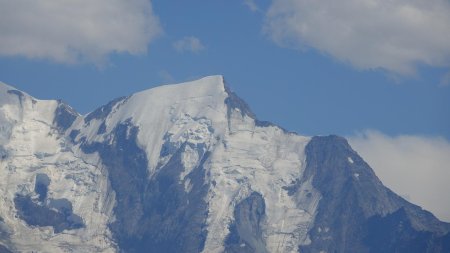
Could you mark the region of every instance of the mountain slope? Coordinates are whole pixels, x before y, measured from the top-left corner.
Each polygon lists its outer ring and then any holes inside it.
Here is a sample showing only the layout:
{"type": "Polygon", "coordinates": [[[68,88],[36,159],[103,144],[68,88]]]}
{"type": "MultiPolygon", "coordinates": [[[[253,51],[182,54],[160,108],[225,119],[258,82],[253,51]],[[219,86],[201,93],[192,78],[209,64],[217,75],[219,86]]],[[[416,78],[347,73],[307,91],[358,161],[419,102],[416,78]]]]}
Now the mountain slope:
{"type": "Polygon", "coordinates": [[[0,191],[2,197],[0,207],[0,229],[2,235],[0,239],[3,245],[13,251],[31,252],[31,250],[45,252],[61,252],[61,248],[76,248],[80,251],[93,252],[109,248],[108,230],[106,224],[111,215],[113,202],[99,199],[102,195],[98,192],[107,192],[108,181],[95,162],[91,163],[72,148],[72,143],[64,136],[65,131],[76,119],[82,118],[68,106],[59,101],[50,101],[38,100],[22,92],[5,85],[0,85],[0,122],[1,136],[0,149],[2,153],[0,164],[0,191]]]}
{"type": "Polygon", "coordinates": [[[0,250],[56,252],[66,251],[83,252],[414,252],[448,252],[450,248],[449,224],[438,221],[433,215],[399,197],[382,185],[371,169],[341,137],[307,137],[288,132],[270,123],[258,121],[247,105],[225,86],[222,76],[211,76],[193,82],[159,87],[116,99],[83,117],[60,101],[41,101],[5,85],[0,86],[0,190],[3,196],[0,200],[0,250]]]}
{"type": "Polygon", "coordinates": [[[372,170],[351,148],[345,139],[335,136],[315,137],[311,140],[306,149],[307,163],[303,180],[312,180],[312,184],[322,195],[315,221],[310,233],[312,243],[301,247],[301,252],[410,252],[445,252],[449,250],[449,224],[441,223],[430,213],[406,201],[382,185],[372,170]]]}

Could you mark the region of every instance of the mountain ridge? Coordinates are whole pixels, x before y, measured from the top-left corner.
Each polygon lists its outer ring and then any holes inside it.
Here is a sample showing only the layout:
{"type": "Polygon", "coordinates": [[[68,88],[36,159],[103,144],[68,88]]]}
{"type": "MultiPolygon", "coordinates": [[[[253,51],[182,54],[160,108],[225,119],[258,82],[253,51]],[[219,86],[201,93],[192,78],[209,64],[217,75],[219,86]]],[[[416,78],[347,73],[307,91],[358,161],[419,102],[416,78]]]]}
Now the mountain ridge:
{"type": "Polygon", "coordinates": [[[422,252],[445,252],[450,249],[449,224],[438,221],[433,215],[399,197],[383,186],[372,170],[342,137],[332,136],[307,137],[289,132],[273,124],[259,121],[246,103],[228,88],[222,76],[211,76],[187,83],[154,88],[116,99],[85,115],[80,115],[69,106],[58,100],[37,100],[25,93],[7,92],[12,87],[0,88],[0,121],[1,127],[0,150],[3,154],[0,163],[0,190],[3,196],[0,212],[0,245],[14,251],[38,250],[52,252],[67,250],[80,252],[323,252],[408,252],[415,241],[422,252]],[[389,231],[396,240],[387,243],[383,236],[389,231]],[[49,216],[60,217],[53,221],[49,216]]]}

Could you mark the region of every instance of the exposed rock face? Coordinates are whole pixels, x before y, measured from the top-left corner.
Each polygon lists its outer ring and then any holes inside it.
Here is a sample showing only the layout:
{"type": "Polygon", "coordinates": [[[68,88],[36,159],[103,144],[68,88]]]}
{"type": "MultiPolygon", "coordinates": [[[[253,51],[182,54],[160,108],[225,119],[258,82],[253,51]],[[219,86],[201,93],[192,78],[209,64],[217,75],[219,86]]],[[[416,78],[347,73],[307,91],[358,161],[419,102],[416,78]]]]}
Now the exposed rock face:
{"type": "Polygon", "coordinates": [[[306,148],[307,165],[303,180],[312,179],[312,186],[321,193],[322,197],[317,210],[314,225],[310,230],[311,244],[299,247],[301,252],[440,252],[450,251],[448,238],[449,224],[441,223],[430,213],[406,201],[385,187],[376,176],[373,171],[351,148],[345,139],[335,136],[313,137],[306,148]]]}
{"type": "Polygon", "coordinates": [[[114,208],[115,221],[110,224],[110,228],[120,248],[126,252],[200,252],[203,248],[206,235],[206,229],[205,225],[207,214],[207,206],[204,200],[208,188],[204,182],[205,172],[203,165],[209,154],[203,154],[200,162],[196,168],[187,176],[192,184],[192,189],[188,193],[178,179],[183,168],[181,154],[185,147],[175,150],[168,162],[159,168],[157,173],[151,179],[147,170],[148,162],[144,151],[137,146],[137,128],[126,122],[117,126],[111,133],[112,143],[96,143],[83,145],[82,149],[87,153],[98,152],[108,171],[111,188],[116,193],[116,204],[114,208]]]}
{"type": "Polygon", "coordinates": [[[235,208],[234,215],[235,220],[230,226],[230,232],[225,242],[225,252],[267,252],[263,237],[262,225],[265,217],[265,205],[263,197],[259,193],[253,192],[250,196],[241,201],[235,208]]]}
{"type": "Polygon", "coordinates": [[[79,115],[79,114],[72,109],[72,108],[61,101],[58,101],[58,104],[55,110],[55,115],[53,123],[58,129],[60,132],[64,133],[74,122],[79,115]]]}
{"type": "Polygon", "coordinates": [[[83,117],[60,101],[37,100],[6,85],[0,84],[0,217],[0,252],[298,252],[450,252],[450,225],[438,220],[430,213],[406,201],[385,187],[366,163],[351,148],[345,139],[336,136],[308,137],[289,132],[269,122],[259,121],[246,103],[226,87],[221,76],[214,76],[183,84],[164,86],[116,99],[83,117]]]}

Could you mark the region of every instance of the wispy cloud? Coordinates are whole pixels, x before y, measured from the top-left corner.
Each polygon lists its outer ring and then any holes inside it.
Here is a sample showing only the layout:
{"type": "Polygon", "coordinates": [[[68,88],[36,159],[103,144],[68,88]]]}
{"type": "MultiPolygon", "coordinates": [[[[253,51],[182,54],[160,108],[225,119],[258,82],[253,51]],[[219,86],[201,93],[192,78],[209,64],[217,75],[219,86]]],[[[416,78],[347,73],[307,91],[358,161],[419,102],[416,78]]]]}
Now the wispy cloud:
{"type": "Polygon", "coordinates": [[[202,43],[199,38],[192,36],[186,36],[188,37],[183,37],[183,38],[173,43],[173,47],[179,52],[187,52],[185,51],[193,52],[197,52],[201,51],[205,49],[205,47],[202,43]]]}
{"type": "Polygon", "coordinates": [[[314,1],[306,0],[274,0],[267,14],[265,32],[279,45],[300,49],[314,48],[343,62],[348,63],[359,69],[384,69],[390,72],[402,75],[415,75],[417,64],[424,64],[432,66],[450,67],[450,2],[446,0],[394,0],[390,1],[380,0],[318,0],[314,1]]]}
{"type": "Polygon", "coordinates": [[[257,12],[261,11],[261,10],[254,0],[244,0],[244,5],[245,5],[253,12],[257,12]]]}
{"type": "Polygon", "coordinates": [[[109,53],[118,53],[141,54],[146,53],[148,45],[161,31],[158,19],[153,12],[151,2],[147,0],[69,0],[65,1],[43,0],[36,1],[22,0],[0,0],[0,56],[23,56],[29,58],[47,59],[57,62],[67,63],[86,62],[103,63],[109,53]]]}
{"type": "Polygon", "coordinates": [[[450,142],[444,138],[403,135],[394,137],[388,136],[376,131],[367,131],[348,138],[351,145],[371,166],[384,184],[400,195],[405,197],[413,203],[421,206],[425,209],[430,211],[442,220],[450,221],[450,201],[448,201],[448,194],[450,191],[450,142]]]}

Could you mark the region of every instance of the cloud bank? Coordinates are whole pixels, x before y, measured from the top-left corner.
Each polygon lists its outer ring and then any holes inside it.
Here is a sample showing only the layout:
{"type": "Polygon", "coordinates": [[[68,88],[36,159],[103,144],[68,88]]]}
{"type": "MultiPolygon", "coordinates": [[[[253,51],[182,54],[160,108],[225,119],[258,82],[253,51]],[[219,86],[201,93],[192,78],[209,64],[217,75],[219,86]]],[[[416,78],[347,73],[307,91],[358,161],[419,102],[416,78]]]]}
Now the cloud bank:
{"type": "Polygon", "coordinates": [[[420,206],[436,215],[439,219],[450,222],[450,203],[448,195],[450,191],[450,142],[443,138],[433,138],[413,136],[403,136],[391,137],[375,131],[367,131],[352,137],[348,138],[351,145],[364,159],[374,170],[384,184],[398,194],[404,197],[411,202],[420,206]]]}
{"type": "Polygon", "coordinates": [[[179,52],[184,52],[188,51],[193,52],[198,52],[206,48],[204,46],[201,42],[199,38],[192,36],[186,36],[188,37],[183,37],[183,38],[173,43],[173,47],[179,52]]]}
{"type": "Polygon", "coordinates": [[[338,1],[332,0],[274,0],[267,13],[266,22],[264,30],[275,42],[283,46],[301,49],[314,48],[343,62],[348,63],[359,69],[384,69],[390,72],[403,75],[414,75],[417,64],[424,64],[437,67],[450,67],[450,0],[342,0],[338,1]]]}
{"type": "Polygon", "coordinates": [[[103,62],[109,53],[120,53],[139,54],[146,53],[148,44],[159,34],[161,30],[158,19],[153,13],[150,1],[145,0],[16,0],[0,0],[0,56],[22,56],[28,58],[48,59],[56,62],[73,63],[85,61],[97,63],[103,62]]]}

